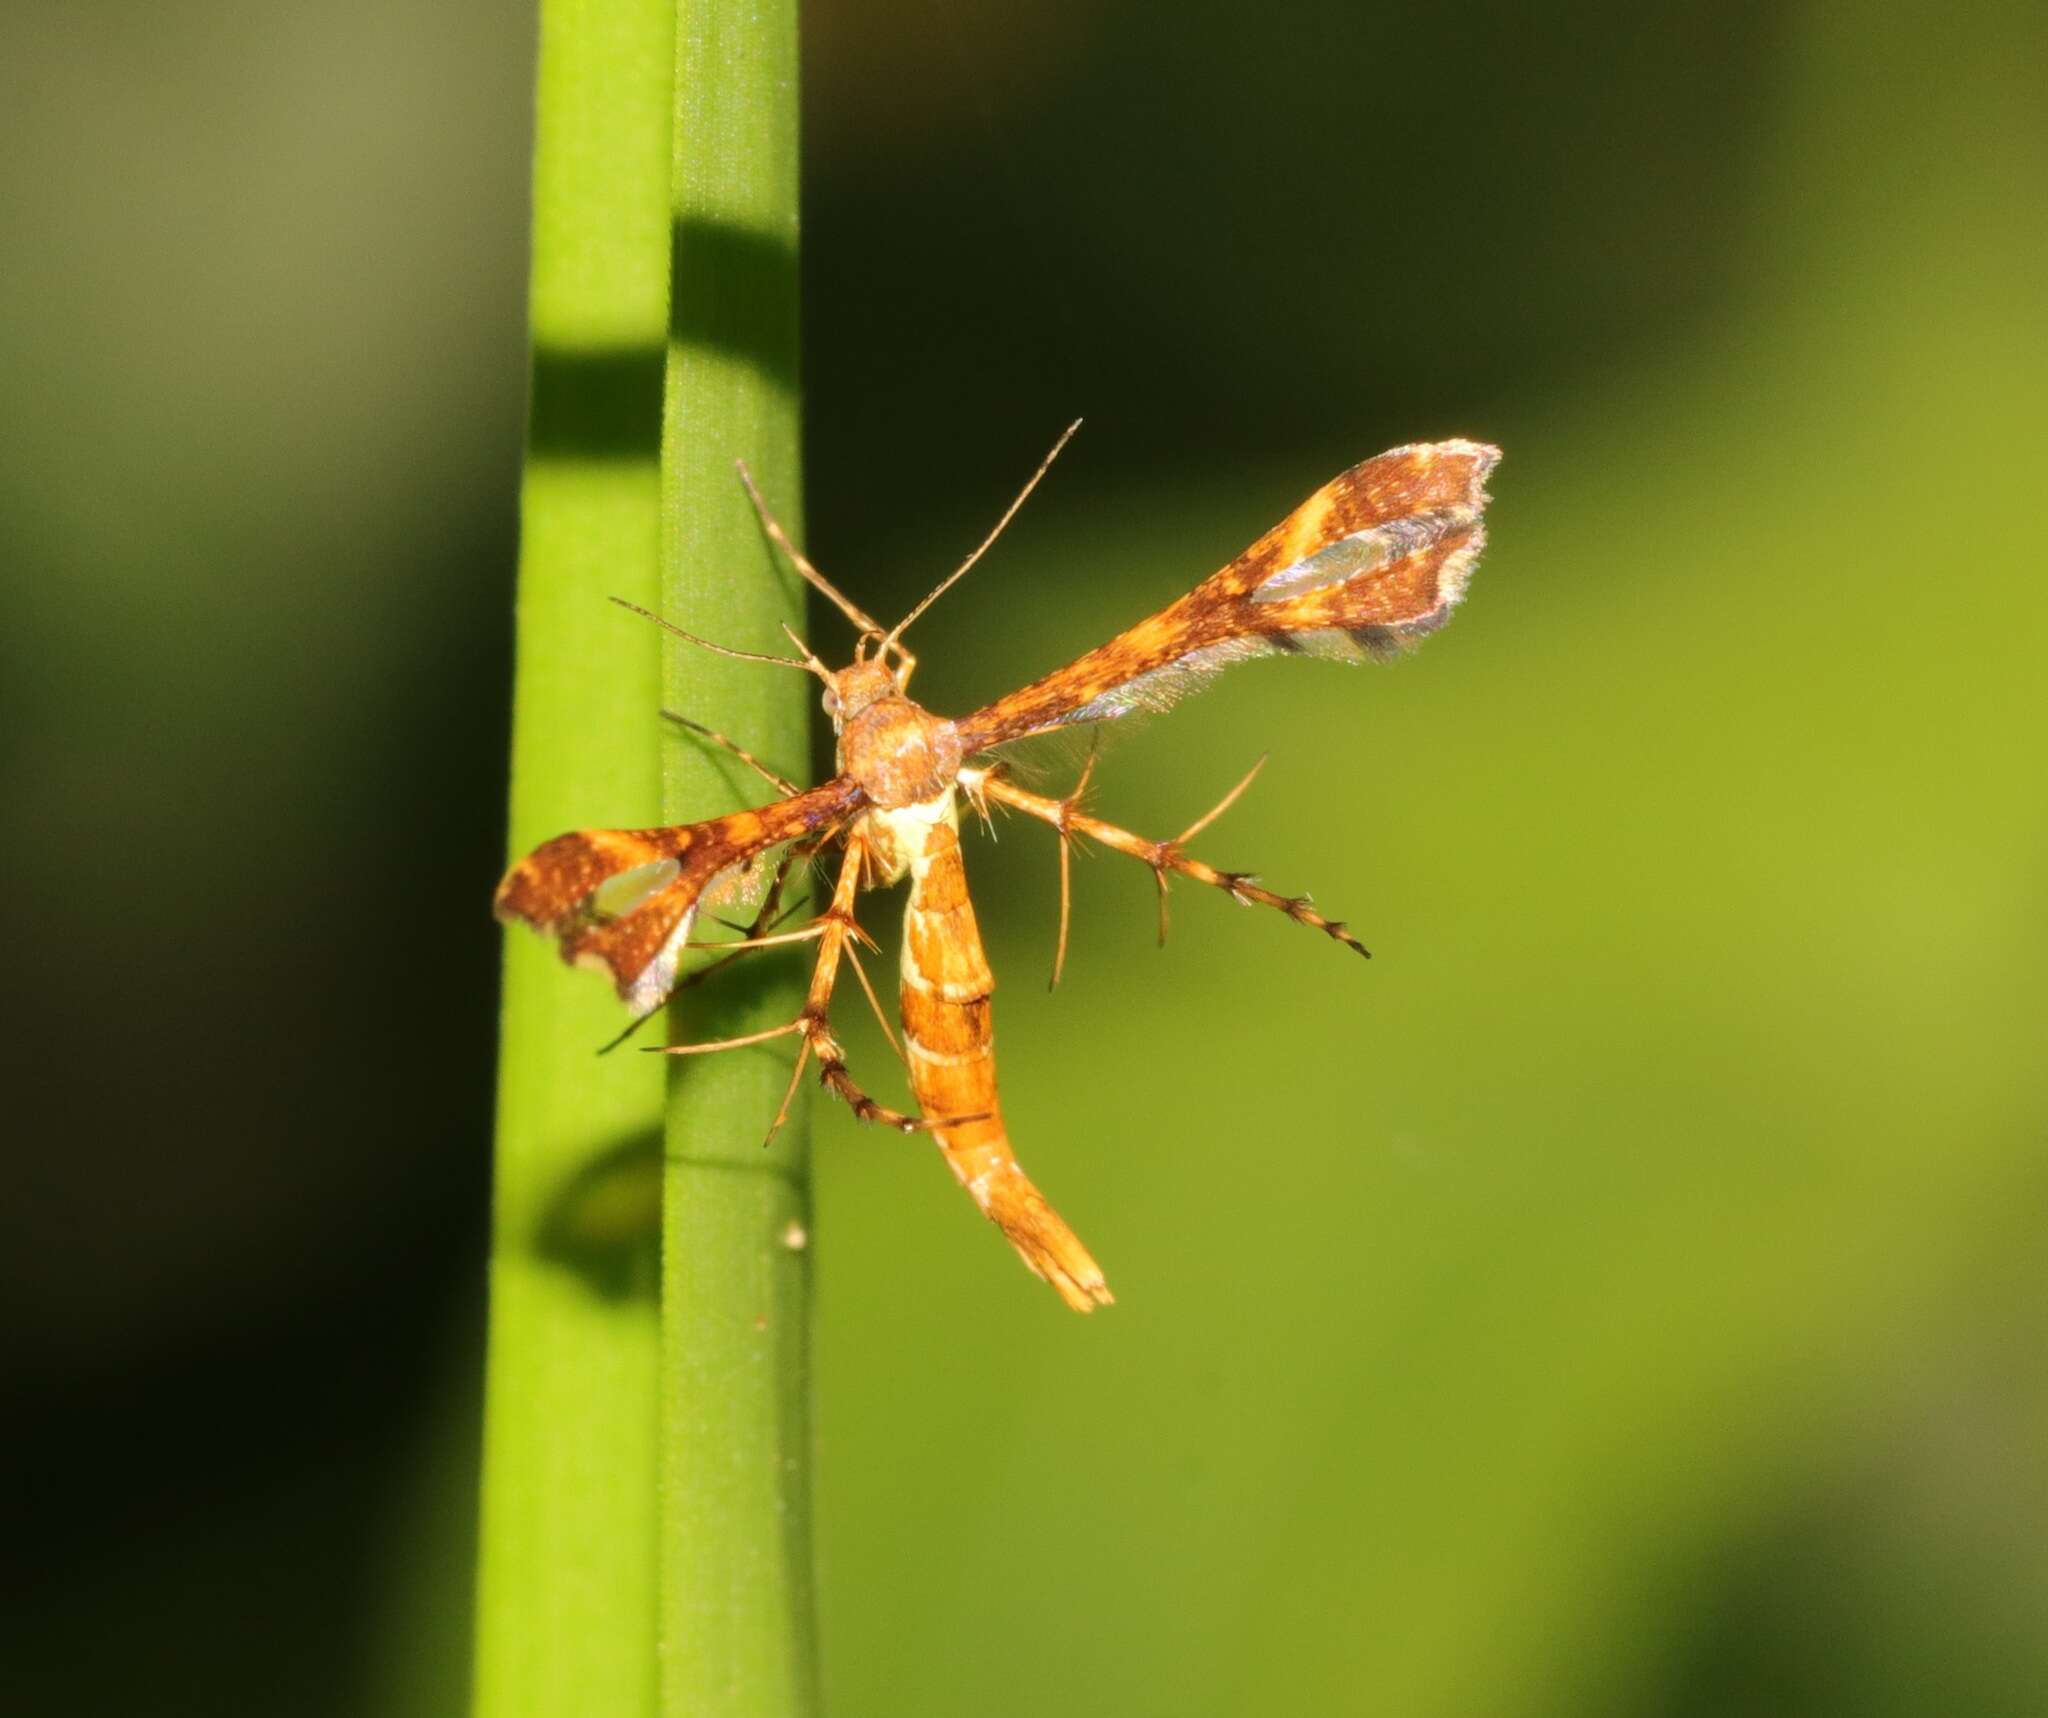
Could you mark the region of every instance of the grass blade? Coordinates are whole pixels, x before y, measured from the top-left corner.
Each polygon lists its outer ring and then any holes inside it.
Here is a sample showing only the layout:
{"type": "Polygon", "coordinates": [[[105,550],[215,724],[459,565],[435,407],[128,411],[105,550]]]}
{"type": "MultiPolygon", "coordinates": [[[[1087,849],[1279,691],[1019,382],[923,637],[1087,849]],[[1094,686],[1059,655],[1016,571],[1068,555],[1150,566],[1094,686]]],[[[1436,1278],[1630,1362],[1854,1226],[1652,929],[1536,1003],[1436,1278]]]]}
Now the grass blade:
{"type": "MultiPolygon", "coordinates": [[[[816,1710],[808,1486],[808,1258],[791,1240],[808,1224],[805,1117],[800,1111],[765,1152],[761,1142],[780,1098],[792,1046],[787,1042],[673,1062],[664,1178],[660,1542],[661,1711],[789,1718],[816,1710]]],[[[797,258],[797,30],[794,0],[742,5],[716,0],[677,7],[673,174],[674,261],[663,446],[662,591],[665,611],[702,636],[745,649],[787,653],[777,623],[802,624],[801,584],[771,556],[733,469],[743,457],[792,531],[798,529],[797,258]]],[[[722,658],[669,639],[664,683],[669,707],[720,728],[784,775],[806,776],[808,720],[816,684],[802,675],[722,658]]],[[[790,1019],[800,1002],[802,954],[779,951],[749,957],[749,976],[714,994],[715,1020],[694,1004],[677,1009],[679,1037],[741,1034],[790,1019]]],[[[669,751],[663,803],[671,820],[696,819],[773,791],[685,734],[669,751]]]]}

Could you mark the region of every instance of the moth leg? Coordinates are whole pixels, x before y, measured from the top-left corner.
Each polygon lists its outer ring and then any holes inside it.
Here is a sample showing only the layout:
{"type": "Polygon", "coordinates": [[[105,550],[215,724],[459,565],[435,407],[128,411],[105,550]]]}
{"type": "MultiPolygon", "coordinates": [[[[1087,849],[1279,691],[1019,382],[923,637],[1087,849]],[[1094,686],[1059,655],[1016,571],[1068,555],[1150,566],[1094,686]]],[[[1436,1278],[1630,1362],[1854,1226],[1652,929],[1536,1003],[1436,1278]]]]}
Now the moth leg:
{"type": "Polygon", "coordinates": [[[1073,821],[1088,787],[1098,759],[1101,729],[1092,730],[1089,754],[1074,788],[1059,801],[1059,874],[1060,916],[1058,937],[1048,990],[1055,990],[1061,978],[1067,949],[1071,910],[1071,853],[1076,836],[1073,821]]]}
{"type": "Polygon", "coordinates": [[[866,940],[854,919],[854,907],[867,857],[865,844],[857,834],[850,839],[831,903],[821,920],[825,926],[804,1007],[790,1029],[803,1034],[790,1086],[768,1137],[786,1120],[800,1073],[812,1055],[818,1060],[820,1082],[849,1105],[859,1119],[908,1133],[928,1131],[950,1119],[914,1117],[880,1104],[852,1081],[842,1048],[829,1027],[828,1013],[842,954],[850,954],[853,940],[866,940]]]}
{"type": "Polygon", "coordinates": [[[692,945],[711,947],[731,946],[735,951],[709,963],[681,979],[676,988],[687,988],[702,982],[739,959],[753,948],[763,946],[762,939],[780,923],[781,898],[795,865],[814,856],[820,844],[793,845],[784,852],[752,923],[743,929],[740,941],[730,945],[692,945]]]}
{"type": "Polygon", "coordinates": [[[795,797],[799,792],[798,787],[764,765],[746,750],[720,732],[674,711],[663,709],[663,716],[727,751],[787,797],[795,797]]]}
{"type": "Polygon", "coordinates": [[[886,1014],[882,1009],[877,994],[860,958],[857,946],[849,943],[846,953],[878,1025],[898,1060],[908,1067],[908,1059],[886,1014]]]}
{"type": "Polygon", "coordinates": [[[683,945],[690,950],[716,950],[727,949],[743,952],[769,947],[791,945],[801,942],[816,940],[824,934],[824,925],[814,923],[793,931],[704,942],[690,942],[683,945]]]}
{"type": "MultiPolygon", "coordinates": [[[[844,1052],[829,1026],[829,1009],[843,955],[857,962],[856,944],[871,941],[854,920],[853,909],[867,857],[864,843],[857,835],[850,838],[830,906],[809,927],[782,940],[816,937],[820,947],[803,1007],[795,1019],[777,1027],[722,1040],[653,1048],[670,1055],[704,1054],[745,1047],[796,1034],[801,1040],[790,1080],[763,1144],[771,1140],[788,1118],[802,1074],[813,1057],[817,1059],[820,1082],[848,1104],[859,1119],[908,1133],[923,1132],[963,1119],[914,1117],[881,1104],[860,1088],[847,1069],[844,1052]]],[[[761,946],[764,939],[753,938],[748,946],[761,946]]]]}
{"type": "Polygon", "coordinates": [[[649,1047],[656,1053],[675,1056],[716,1053],[755,1045],[803,1030],[803,1022],[799,1020],[747,1034],[722,1039],[693,1042],[685,1044],[649,1047]]]}
{"type": "Polygon", "coordinates": [[[1167,927],[1166,898],[1170,872],[1220,889],[1242,904],[1263,904],[1369,957],[1369,952],[1341,921],[1328,919],[1315,911],[1308,896],[1286,897],[1258,886],[1253,873],[1225,872],[1186,855],[1182,845],[1229,807],[1257,773],[1257,766],[1220,802],[1179,836],[1167,841],[1151,841],[1074,809],[1068,803],[1028,792],[999,777],[995,771],[962,771],[962,780],[975,775],[974,790],[1045,822],[1066,834],[1077,833],[1142,862],[1152,869],[1160,891],[1160,937],[1163,944],[1167,927]]]}
{"type": "Polygon", "coordinates": [[[791,902],[773,918],[763,923],[761,914],[754,925],[745,925],[718,915],[704,915],[736,934],[731,940],[692,941],[686,945],[690,950],[713,951],[726,948],[739,949],[770,945],[775,942],[806,939],[820,933],[807,930],[788,937],[770,934],[780,932],[786,922],[804,910],[803,902],[791,902]],[[757,929],[762,933],[758,938],[754,934],[757,929]]]}
{"type": "MultiPolygon", "coordinates": [[[[752,925],[745,927],[731,926],[742,933],[737,943],[691,944],[692,948],[730,948],[734,950],[681,978],[673,989],[686,989],[702,982],[755,948],[768,945],[763,939],[780,925],[787,913],[777,917],[782,893],[795,862],[815,854],[817,843],[792,846],[785,850],[752,925]]],[[[667,997],[637,1017],[597,1051],[603,1056],[621,1047],[667,1007],[667,997]]]]}

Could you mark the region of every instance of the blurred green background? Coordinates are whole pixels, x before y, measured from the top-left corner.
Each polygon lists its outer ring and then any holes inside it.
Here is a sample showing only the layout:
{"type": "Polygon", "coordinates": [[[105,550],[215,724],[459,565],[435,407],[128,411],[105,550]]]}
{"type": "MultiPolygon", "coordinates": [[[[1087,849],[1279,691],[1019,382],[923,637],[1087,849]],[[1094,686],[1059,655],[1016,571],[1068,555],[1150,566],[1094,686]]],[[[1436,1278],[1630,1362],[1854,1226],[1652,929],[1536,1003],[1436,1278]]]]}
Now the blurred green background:
{"type": "MultiPolygon", "coordinates": [[[[1175,831],[1268,750],[1269,770],[1202,846],[1352,920],[1374,964],[1187,888],[1159,953],[1148,876],[1105,854],[1081,862],[1067,983],[1047,995],[1057,874],[1045,831],[1013,823],[969,853],[1001,989],[1003,1080],[1019,1150],[1108,1268],[1121,1304],[1084,1323],[1026,1278],[925,1151],[818,1106],[819,1521],[827,1682],[834,1714],[2026,1714],[2048,1709],[2048,833],[2041,407],[2048,376],[2048,22],[2029,4],[1356,7],[819,0],[807,15],[805,309],[812,550],[871,609],[901,610],[973,541],[1068,416],[1090,424],[1001,549],[920,627],[921,695],[942,711],[983,702],[1185,589],[1336,470],[1393,442],[1461,433],[1501,443],[1491,551],[1456,625],[1391,671],[1257,663],[1103,752],[1098,809],[1147,833],[1175,831]]],[[[13,5],[0,15],[0,547],[10,1149],[3,1246],[13,1458],[0,1650],[37,1711],[446,1714],[463,1703],[474,1473],[514,511],[525,380],[522,298],[532,19],[518,6],[13,5]]]]}

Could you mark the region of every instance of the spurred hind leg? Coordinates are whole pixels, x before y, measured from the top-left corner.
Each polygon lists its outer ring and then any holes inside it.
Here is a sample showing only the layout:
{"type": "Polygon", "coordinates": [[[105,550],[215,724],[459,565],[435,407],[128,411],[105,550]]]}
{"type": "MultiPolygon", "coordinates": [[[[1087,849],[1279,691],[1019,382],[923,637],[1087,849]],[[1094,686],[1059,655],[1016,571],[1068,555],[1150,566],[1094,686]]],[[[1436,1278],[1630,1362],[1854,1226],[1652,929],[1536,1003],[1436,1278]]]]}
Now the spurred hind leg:
{"type": "Polygon", "coordinates": [[[1073,796],[1057,800],[1026,791],[1004,779],[994,770],[962,770],[960,783],[972,796],[992,799],[1044,821],[1060,831],[1064,841],[1079,834],[1138,860],[1152,869],[1158,884],[1160,903],[1160,941],[1164,943],[1167,926],[1167,889],[1169,872],[1221,889],[1241,904],[1264,904],[1368,957],[1369,952],[1341,921],[1331,920],[1315,911],[1308,896],[1287,897],[1257,886],[1254,873],[1224,872],[1185,854],[1183,845],[1230,806],[1258,772],[1263,760],[1214,807],[1172,840],[1151,841],[1080,811],[1073,796]]]}

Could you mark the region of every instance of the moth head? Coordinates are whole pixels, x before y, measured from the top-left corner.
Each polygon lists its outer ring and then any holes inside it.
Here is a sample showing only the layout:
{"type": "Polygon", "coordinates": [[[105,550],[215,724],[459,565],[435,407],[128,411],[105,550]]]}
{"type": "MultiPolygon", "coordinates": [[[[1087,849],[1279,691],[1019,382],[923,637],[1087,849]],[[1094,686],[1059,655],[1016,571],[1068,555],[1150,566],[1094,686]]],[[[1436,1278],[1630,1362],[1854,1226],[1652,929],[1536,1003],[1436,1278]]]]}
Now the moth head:
{"type": "Polygon", "coordinates": [[[907,653],[890,647],[880,634],[865,632],[855,646],[855,660],[849,667],[827,676],[827,684],[821,703],[837,734],[876,701],[902,695],[915,661],[907,653]],[[883,646],[871,657],[867,651],[877,642],[883,646]],[[893,669],[888,659],[893,655],[897,660],[893,669]]]}

